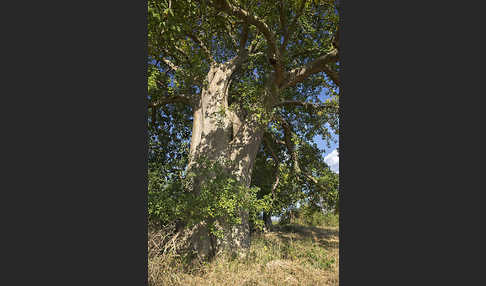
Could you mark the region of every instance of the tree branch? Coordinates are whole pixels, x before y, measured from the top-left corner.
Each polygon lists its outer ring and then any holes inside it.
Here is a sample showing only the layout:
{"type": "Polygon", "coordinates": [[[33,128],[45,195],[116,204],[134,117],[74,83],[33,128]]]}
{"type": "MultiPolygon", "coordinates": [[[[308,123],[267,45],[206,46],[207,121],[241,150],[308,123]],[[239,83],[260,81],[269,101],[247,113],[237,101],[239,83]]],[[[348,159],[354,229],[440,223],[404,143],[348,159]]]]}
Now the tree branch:
{"type": "Polygon", "coordinates": [[[290,123],[280,116],[278,118],[281,122],[282,126],[284,130],[284,135],[287,148],[291,156],[294,166],[294,171],[299,175],[303,176],[311,181],[318,187],[324,191],[328,190],[322,186],[316,178],[304,171],[300,168],[298,160],[298,156],[296,148],[296,144],[294,142],[291,137],[296,134],[295,133],[290,123]]]}
{"type": "Polygon", "coordinates": [[[240,36],[240,44],[239,48],[240,54],[245,50],[246,43],[248,39],[248,22],[245,21],[243,25],[242,32],[240,36]]]}
{"type": "Polygon", "coordinates": [[[286,106],[301,106],[305,108],[318,109],[332,108],[332,106],[329,106],[325,104],[318,104],[309,102],[294,100],[285,100],[287,101],[282,101],[277,103],[272,106],[275,107],[288,105],[286,106]]]}
{"type": "Polygon", "coordinates": [[[339,50],[339,35],[340,30],[339,27],[336,31],[335,36],[334,34],[333,45],[334,47],[339,50]]]}
{"type": "MultiPolygon", "coordinates": [[[[264,137],[265,147],[267,147],[268,148],[270,152],[272,157],[276,163],[280,163],[280,161],[278,157],[271,146],[271,143],[267,136],[265,136],[264,137]]],[[[270,133],[268,136],[271,136],[270,133]]]]}
{"type": "Polygon", "coordinates": [[[186,35],[190,38],[197,44],[200,46],[200,47],[204,52],[208,58],[210,62],[210,63],[214,63],[215,61],[213,58],[210,50],[206,45],[199,37],[194,34],[190,32],[186,32],[186,35]]]}
{"type": "Polygon", "coordinates": [[[248,38],[248,31],[249,31],[247,22],[243,23],[242,31],[240,35],[239,44],[239,49],[238,54],[229,61],[226,63],[228,67],[236,69],[239,68],[243,61],[247,59],[248,53],[248,52],[245,48],[248,38]]]}
{"type": "Polygon", "coordinates": [[[280,115],[277,114],[276,116],[284,130],[284,139],[286,147],[289,152],[293,162],[293,166],[294,170],[296,173],[300,173],[301,171],[298,160],[298,155],[296,151],[296,145],[292,137],[296,134],[295,133],[290,123],[286,120],[280,115]]]}
{"type": "Polygon", "coordinates": [[[175,49],[179,52],[185,57],[188,62],[190,62],[190,59],[186,52],[181,48],[177,46],[175,46],[175,49]]]}
{"type": "Polygon", "coordinates": [[[257,38],[258,34],[258,29],[257,32],[255,34],[255,38],[251,43],[249,47],[249,53],[251,54],[257,51],[260,46],[263,42],[262,40],[257,38]]]}
{"type": "Polygon", "coordinates": [[[152,108],[151,117],[152,125],[155,125],[156,119],[156,108],[152,108]]]}
{"type": "Polygon", "coordinates": [[[172,69],[172,70],[178,72],[176,71],[180,70],[180,68],[171,62],[171,61],[164,58],[162,58],[162,61],[172,69]]]}
{"type": "Polygon", "coordinates": [[[340,78],[338,73],[333,71],[326,65],[325,65],[323,69],[323,70],[326,74],[336,85],[336,86],[341,87],[341,85],[340,78]]]}
{"type": "Polygon", "coordinates": [[[234,32],[236,29],[232,22],[230,21],[228,21],[225,26],[225,28],[229,36],[230,36],[231,40],[232,43],[236,50],[238,47],[238,38],[234,33],[234,32]]]}
{"type": "Polygon", "coordinates": [[[272,187],[271,191],[274,198],[275,198],[275,193],[274,193],[279,182],[279,167],[280,161],[278,158],[278,157],[271,146],[271,143],[268,138],[264,136],[265,148],[266,146],[269,150],[275,162],[276,172],[276,177],[275,182],[272,187]]]}
{"type": "Polygon", "coordinates": [[[282,101],[275,104],[272,106],[274,107],[286,105],[294,105],[306,107],[317,108],[322,106],[309,102],[300,101],[294,100],[289,100],[287,101],[282,101]]]}
{"type": "Polygon", "coordinates": [[[311,75],[317,73],[324,71],[326,68],[326,64],[337,61],[338,59],[338,53],[337,49],[333,49],[332,51],[324,55],[322,55],[317,58],[312,62],[302,67],[294,69],[287,73],[285,82],[282,86],[282,90],[284,88],[293,86],[303,81],[311,75]]]}
{"type": "Polygon", "coordinates": [[[280,53],[283,54],[288,44],[288,42],[290,38],[296,29],[298,20],[303,13],[306,2],[306,0],[303,0],[299,9],[299,10],[296,15],[294,19],[293,17],[292,23],[290,25],[289,29],[285,29],[284,32],[284,39],[282,44],[280,48],[280,53]]]}
{"type": "Polygon", "coordinates": [[[182,95],[178,95],[180,96],[176,96],[160,98],[156,100],[149,103],[148,108],[155,108],[159,106],[168,104],[177,103],[182,103],[190,105],[192,101],[190,97],[182,95]]]}
{"type": "MultiPolygon", "coordinates": [[[[284,38],[285,38],[288,33],[287,25],[287,21],[285,11],[284,2],[285,1],[281,0],[279,2],[280,21],[280,25],[283,32],[284,38]]],[[[282,53],[283,52],[282,45],[280,48],[280,53],[282,53]]]]}
{"type": "Polygon", "coordinates": [[[282,58],[281,60],[279,49],[277,49],[276,37],[267,24],[263,20],[256,16],[251,14],[247,11],[233,5],[226,0],[214,0],[216,8],[220,9],[243,20],[244,20],[253,25],[263,34],[267,41],[269,48],[268,53],[269,59],[275,59],[275,64],[274,66],[276,74],[275,80],[278,85],[283,79],[283,73],[282,58]]]}
{"type": "Polygon", "coordinates": [[[302,175],[311,181],[318,187],[325,192],[329,191],[327,190],[329,189],[327,189],[323,186],[319,182],[316,178],[309,174],[304,172],[302,172],[302,175]]]}

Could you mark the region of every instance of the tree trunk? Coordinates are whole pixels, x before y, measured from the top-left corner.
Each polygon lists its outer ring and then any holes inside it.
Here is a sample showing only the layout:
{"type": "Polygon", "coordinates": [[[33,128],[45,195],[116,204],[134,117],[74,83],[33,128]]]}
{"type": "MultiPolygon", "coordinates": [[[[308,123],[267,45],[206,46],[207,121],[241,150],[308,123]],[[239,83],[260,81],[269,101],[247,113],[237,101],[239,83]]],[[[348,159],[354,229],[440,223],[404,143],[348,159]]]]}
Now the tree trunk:
{"type": "MultiPolygon", "coordinates": [[[[228,90],[232,74],[236,70],[238,63],[233,60],[226,63],[213,65],[210,69],[207,78],[207,86],[202,90],[201,97],[195,106],[190,152],[190,159],[187,170],[196,174],[191,187],[193,192],[198,194],[201,183],[208,179],[201,174],[201,170],[198,165],[198,159],[204,158],[212,162],[224,163],[227,173],[236,176],[237,180],[248,188],[251,180],[251,171],[254,165],[256,154],[261,143],[263,132],[261,125],[255,118],[239,116],[228,109],[228,90]]],[[[201,222],[192,229],[190,236],[191,247],[197,252],[199,257],[210,257],[226,249],[236,250],[240,254],[244,254],[249,249],[250,243],[249,217],[248,210],[240,210],[242,224],[230,227],[223,222],[217,222],[224,233],[224,239],[216,239],[209,231],[207,222],[201,222]]]]}
{"type": "Polygon", "coordinates": [[[271,214],[267,213],[268,212],[263,212],[263,218],[265,226],[265,231],[271,231],[272,229],[272,225],[271,214]]]}

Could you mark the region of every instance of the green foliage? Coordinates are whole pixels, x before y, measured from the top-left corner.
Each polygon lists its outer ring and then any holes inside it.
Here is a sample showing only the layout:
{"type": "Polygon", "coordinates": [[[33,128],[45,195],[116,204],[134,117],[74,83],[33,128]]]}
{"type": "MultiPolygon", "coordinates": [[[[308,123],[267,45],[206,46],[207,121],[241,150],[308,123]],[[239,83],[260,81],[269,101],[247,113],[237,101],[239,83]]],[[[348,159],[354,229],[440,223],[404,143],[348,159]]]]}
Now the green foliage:
{"type": "MultiPolygon", "coordinates": [[[[318,186],[303,175],[295,173],[292,160],[285,145],[272,143],[278,163],[267,148],[261,147],[257,155],[250,187],[243,186],[221,166],[202,163],[196,174],[186,174],[189,146],[192,129],[193,107],[179,103],[174,103],[148,109],[147,122],[148,126],[149,164],[148,211],[149,219],[165,224],[179,220],[191,224],[204,220],[212,224],[222,220],[230,224],[239,223],[239,210],[249,211],[251,220],[257,228],[263,226],[259,216],[262,211],[275,215],[281,215],[301,201],[307,200],[309,205],[317,209],[332,209],[338,207],[338,175],[331,172],[323,161],[322,154],[314,141],[316,136],[322,137],[329,145],[334,133],[339,134],[338,110],[339,90],[330,78],[323,72],[312,75],[296,86],[282,90],[268,87],[274,72],[267,55],[269,45],[266,38],[254,25],[250,25],[247,46],[254,45],[254,50],[242,67],[234,74],[228,92],[228,108],[244,115],[248,118],[255,118],[275,140],[284,141],[284,135],[274,115],[282,115],[293,127],[292,141],[297,145],[298,159],[303,173],[309,174],[318,180],[318,186]],[[281,101],[299,101],[313,103],[316,107],[306,107],[295,105],[274,107],[270,112],[265,106],[271,99],[281,101]],[[194,175],[204,179],[195,191],[189,187],[194,180],[194,175]],[[320,95],[323,91],[329,99],[323,100],[320,95]],[[273,187],[277,177],[279,181],[274,190],[273,187]]],[[[222,63],[234,57],[240,51],[238,45],[243,25],[241,19],[217,9],[216,1],[170,0],[148,0],[148,45],[147,96],[149,103],[179,95],[191,95],[198,100],[207,84],[205,80],[210,66],[210,60],[204,48],[188,34],[194,34],[206,46],[217,63],[222,63]],[[174,69],[167,61],[178,67],[174,69]]],[[[238,0],[230,2],[248,11],[266,23],[277,39],[277,48],[283,48],[281,56],[286,71],[302,67],[333,48],[332,41],[339,20],[332,1],[309,1],[295,0],[283,1],[283,8],[275,1],[238,0]],[[285,48],[280,41],[297,13],[302,8],[302,12],[285,48]],[[282,15],[286,20],[286,24],[282,26],[282,15]]],[[[333,63],[328,67],[335,72],[339,71],[339,64],[333,63]]],[[[225,116],[226,110],[221,108],[218,120],[225,116]]]]}
{"type": "Polygon", "coordinates": [[[297,222],[298,223],[311,226],[339,226],[339,217],[337,214],[329,213],[324,214],[321,210],[318,210],[308,205],[301,206],[301,214],[297,222]]]}
{"type": "Polygon", "coordinates": [[[168,224],[176,221],[182,221],[189,227],[203,221],[207,222],[212,233],[220,238],[223,234],[216,224],[234,225],[241,223],[241,210],[249,211],[250,218],[259,229],[264,225],[258,215],[262,211],[266,210],[270,207],[269,197],[257,198],[259,187],[247,187],[242,184],[233,176],[228,174],[222,165],[204,160],[199,160],[198,175],[191,171],[184,177],[168,179],[162,177],[160,172],[153,171],[149,172],[148,207],[149,219],[162,224],[168,224]],[[191,186],[197,178],[204,178],[196,192],[191,191],[191,186]]]}
{"type": "Polygon", "coordinates": [[[339,225],[339,215],[332,212],[324,212],[322,208],[313,204],[308,202],[303,204],[298,208],[294,208],[290,211],[285,212],[281,217],[279,223],[281,225],[293,225],[291,224],[304,225],[318,227],[335,227],[339,225]]]}

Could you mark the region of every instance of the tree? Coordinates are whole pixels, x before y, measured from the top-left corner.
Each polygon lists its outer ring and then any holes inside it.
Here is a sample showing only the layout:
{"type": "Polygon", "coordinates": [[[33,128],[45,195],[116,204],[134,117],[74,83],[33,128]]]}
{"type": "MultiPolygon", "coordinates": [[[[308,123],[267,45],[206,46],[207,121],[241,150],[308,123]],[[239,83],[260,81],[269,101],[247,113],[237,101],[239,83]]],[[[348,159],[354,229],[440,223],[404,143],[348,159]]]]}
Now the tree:
{"type": "Polygon", "coordinates": [[[246,251],[250,243],[249,227],[251,207],[257,204],[254,186],[260,185],[259,199],[267,198],[278,190],[281,195],[272,197],[273,209],[280,203],[293,201],[298,194],[298,184],[309,184],[308,189],[326,189],[320,180],[318,171],[307,165],[298,164],[302,161],[314,162],[320,153],[312,139],[318,134],[329,141],[332,129],[338,133],[337,114],[340,82],[339,78],[338,15],[333,1],[289,1],[225,0],[191,1],[149,0],[148,35],[149,56],[148,85],[150,143],[162,146],[164,162],[158,164],[159,175],[177,172],[182,183],[177,185],[190,195],[180,197],[199,206],[200,210],[187,208],[182,212],[194,222],[188,225],[191,246],[202,258],[226,249],[246,251]],[[275,175],[275,181],[271,185],[258,178],[252,180],[252,171],[266,169],[275,175]],[[323,88],[331,98],[323,103],[318,96],[323,88]],[[268,166],[265,156],[273,158],[274,166],[268,166]],[[189,149],[184,149],[184,142],[189,143],[189,149]],[[257,163],[259,156],[265,162],[257,163]],[[180,170],[181,164],[186,164],[184,170],[180,170]],[[229,220],[232,214],[236,219],[229,220]]]}

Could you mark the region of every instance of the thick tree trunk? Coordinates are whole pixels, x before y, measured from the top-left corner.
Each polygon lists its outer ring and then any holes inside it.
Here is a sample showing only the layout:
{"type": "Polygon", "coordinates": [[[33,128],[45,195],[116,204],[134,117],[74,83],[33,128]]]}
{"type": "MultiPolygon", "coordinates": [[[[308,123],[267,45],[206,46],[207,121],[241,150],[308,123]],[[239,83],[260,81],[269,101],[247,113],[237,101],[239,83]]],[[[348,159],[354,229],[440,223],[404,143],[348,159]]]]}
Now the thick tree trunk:
{"type": "MultiPolygon", "coordinates": [[[[192,186],[192,191],[198,194],[201,183],[208,178],[202,176],[198,164],[198,159],[204,158],[212,162],[225,164],[226,171],[237,178],[239,182],[249,187],[251,179],[251,171],[254,165],[255,157],[262,139],[263,131],[262,126],[252,117],[245,118],[237,115],[228,109],[228,90],[232,74],[237,68],[237,61],[230,61],[224,64],[212,65],[207,77],[207,87],[202,91],[200,100],[195,104],[193,125],[190,152],[190,161],[187,169],[196,174],[192,186]]],[[[234,250],[243,255],[249,248],[250,244],[249,215],[247,210],[240,210],[242,224],[231,227],[223,222],[218,222],[224,233],[224,239],[216,239],[209,231],[207,222],[202,222],[190,230],[190,240],[192,248],[197,252],[200,257],[209,257],[227,249],[234,250]]]]}

